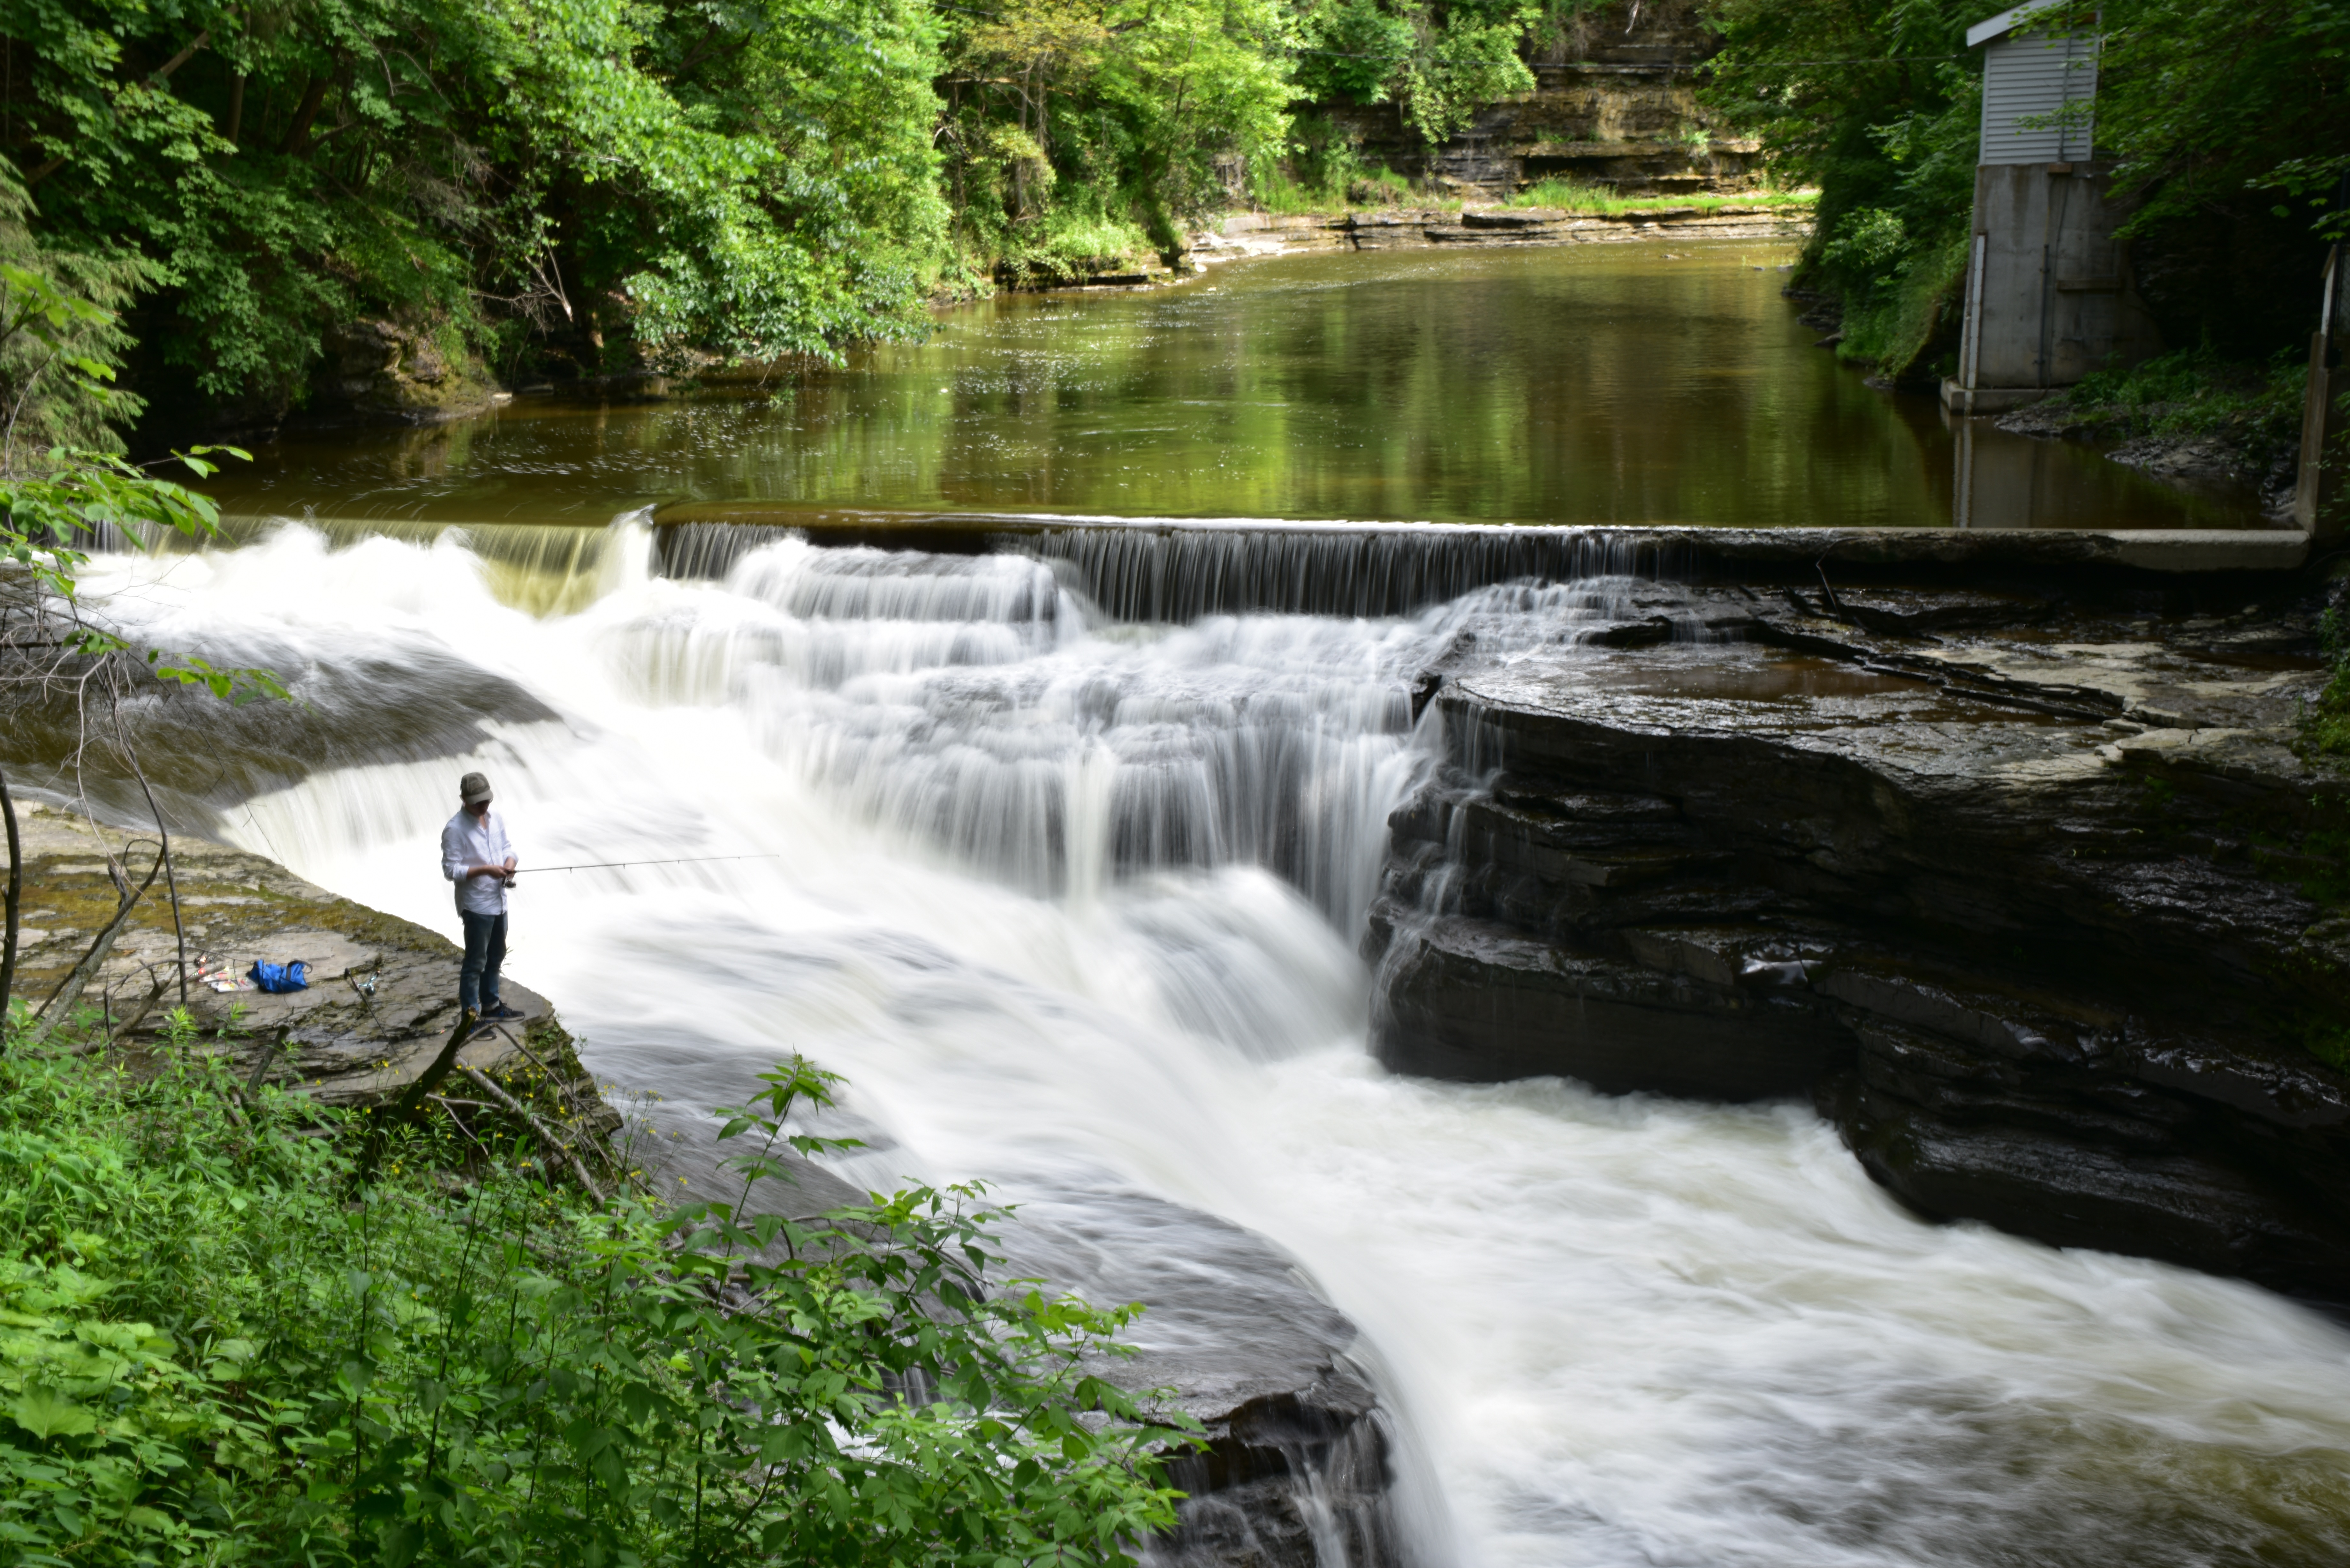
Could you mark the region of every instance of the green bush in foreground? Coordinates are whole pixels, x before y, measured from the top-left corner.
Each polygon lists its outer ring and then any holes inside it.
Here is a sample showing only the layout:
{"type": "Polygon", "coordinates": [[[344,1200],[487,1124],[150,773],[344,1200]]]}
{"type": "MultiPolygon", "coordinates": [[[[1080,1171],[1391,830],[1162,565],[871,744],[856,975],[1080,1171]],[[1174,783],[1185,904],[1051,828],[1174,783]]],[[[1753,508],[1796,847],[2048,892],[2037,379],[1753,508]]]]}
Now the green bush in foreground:
{"type": "MultiPolygon", "coordinates": [[[[158,1072],[135,1075],[92,1054],[23,1050],[15,1026],[0,1075],[0,1564],[178,1563],[430,1563],[1123,1564],[1126,1544],[1172,1521],[1171,1501],[1134,1403],[1080,1367],[1132,1314],[986,1283],[992,1217],[974,1189],[913,1189],[806,1224],[754,1214],[747,1201],[670,1212],[631,1199],[606,1207],[541,1179],[516,1153],[473,1145],[466,1179],[453,1123],[396,1142],[378,1182],[354,1189],[351,1140],[297,1098],[267,1088],[245,1100],[182,1014],[158,1072]]],[[[834,1147],[783,1130],[794,1106],[827,1102],[828,1077],[795,1060],[726,1130],[761,1147],[731,1161],[750,1194],[783,1175],[775,1147],[834,1147]]]]}

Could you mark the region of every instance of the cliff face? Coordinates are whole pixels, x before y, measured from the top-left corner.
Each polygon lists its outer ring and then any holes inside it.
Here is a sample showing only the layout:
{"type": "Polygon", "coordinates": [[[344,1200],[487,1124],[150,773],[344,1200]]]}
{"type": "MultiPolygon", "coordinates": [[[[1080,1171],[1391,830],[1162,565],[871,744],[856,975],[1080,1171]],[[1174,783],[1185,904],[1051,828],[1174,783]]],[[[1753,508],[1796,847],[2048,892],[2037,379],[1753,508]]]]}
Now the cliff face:
{"type": "Polygon", "coordinates": [[[1530,63],[1537,80],[1535,91],[1488,106],[1463,132],[1432,151],[1393,104],[1331,109],[1330,117],[1358,146],[1367,161],[1469,192],[1502,196],[1545,178],[1556,177],[1646,193],[1742,190],[1753,184],[1759,143],[1730,134],[1698,105],[1692,70],[1720,47],[1693,3],[1673,0],[1667,4],[1613,4],[1575,13],[1544,55],[1530,63]]]}
{"type": "Polygon", "coordinates": [[[1370,941],[1380,961],[1378,1050],[1399,1070],[1464,1078],[1571,1075],[1606,1089],[1737,1099],[1809,1094],[1877,1180],[1930,1216],[1973,1219],[2047,1241],[2164,1258],[2335,1302],[2350,1301],[2350,1079],[2341,1073],[2350,986],[2343,779],[2308,768],[2288,748],[2294,702],[2321,680],[2306,615],[2198,615],[2174,598],[2085,605],[2054,590],[1815,592],[1658,588],[1581,647],[1490,669],[1467,650],[1434,693],[1451,765],[1393,820],[1394,847],[1370,941]]]}

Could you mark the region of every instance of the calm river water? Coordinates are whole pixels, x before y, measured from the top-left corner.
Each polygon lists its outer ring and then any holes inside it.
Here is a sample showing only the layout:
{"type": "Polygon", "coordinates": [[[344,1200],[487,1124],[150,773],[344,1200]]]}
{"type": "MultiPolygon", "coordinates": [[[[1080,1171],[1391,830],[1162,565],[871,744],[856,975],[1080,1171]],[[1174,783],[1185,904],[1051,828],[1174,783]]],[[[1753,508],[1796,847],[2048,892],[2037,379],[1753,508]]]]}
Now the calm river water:
{"type": "MultiPolygon", "coordinates": [[[[225,490],[237,505],[293,515],[599,524],[625,506],[682,498],[839,506],[1214,517],[1777,525],[1940,525],[1951,523],[1959,451],[1933,399],[1877,391],[1834,360],[1780,294],[1789,246],[1758,242],[1324,254],[1232,263],[1180,289],[1011,296],[946,313],[929,342],[858,356],[851,366],[778,395],[598,407],[525,396],[494,418],[437,431],[286,441],[225,490]]],[[[2085,447],[1980,429],[1968,453],[1975,526],[2256,526],[2243,496],[2193,496],[2150,481],[2085,447]]]]}
{"type": "MultiPolygon", "coordinates": [[[[1181,1241],[1102,1195],[1154,1196],[1253,1227],[1364,1330],[1361,1357],[1396,1417],[1410,1560],[1428,1568],[1962,1568],[2350,1563],[2350,1333],[2241,1282],[1916,1220],[1874,1186],[1810,1108],[1603,1097],[1563,1080],[1476,1088],[1388,1076],[1367,1058],[1360,929],[1392,810],[1430,766],[1408,701],[1411,677],[1468,630],[1489,650],[1558,636],[1626,583],[1601,576],[1536,593],[1485,590],[1404,617],[1222,616],[1142,625],[1104,615],[1042,561],[763,544],[714,582],[663,579],[636,506],[668,496],[1164,513],[1851,523],[1935,520],[1950,452],[1938,423],[1832,369],[1751,257],[1626,248],[1252,263],[1171,294],[1014,299],[953,315],[933,344],[889,352],[790,399],[586,410],[528,404],[465,430],[281,445],[234,493],[247,512],[379,520],[364,526],[277,524],[203,557],[99,562],[115,608],[153,640],[286,673],[310,706],[222,719],[223,739],[150,760],[188,815],[349,896],[453,930],[432,847],[461,772],[491,774],[527,865],[707,854],[775,858],[523,880],[511,968],[557,1002],[599,1075],[662,1096],[663,1127],[691,1132],[793,1049],[847,1075],[847,1116],[876,1146],[845,1173],[868,1182],[979,1177],[1085,1223],[1092,1245],[1186,1267],[1181,1241]],[[573,521],[575,549],[511,524],[573,521]]],[[[2185,514],[2094,456],[2064,454],[2070,494],[2185,514]]],[[[1211,1308],[1230,1282],[1204,1260],[1181,1288],[1211,1308]]]]}

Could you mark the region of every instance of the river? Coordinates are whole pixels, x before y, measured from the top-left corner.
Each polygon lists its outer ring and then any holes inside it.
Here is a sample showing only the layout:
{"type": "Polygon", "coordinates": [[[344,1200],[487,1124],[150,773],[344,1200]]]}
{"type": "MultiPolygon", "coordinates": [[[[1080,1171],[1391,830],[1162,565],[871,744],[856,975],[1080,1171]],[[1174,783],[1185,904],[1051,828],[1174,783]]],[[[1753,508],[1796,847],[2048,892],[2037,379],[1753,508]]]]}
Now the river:
{"type": "Polygon", "coordinates": [[[1757,241],[1314,254],[1231,264],[1180,289],[1012,295],[946,313],[928,342],[872,351],[797,386],[682,401],[598,405],[524,397],[495,420],[433,430],[287,440],[224,480],[224,499],[244,512],[337,518],[600,524],[626,505],[684,499],[840,508],[1397,521],[1768,525],[1949,525],[1964,458],[1974,526],[2261,526],[2248,495],[2187,493],[2147,479],[2086,446],[1977,430],[1962,451],[1931,398],[1886,395],[1835,361],[1781,295],[1792,245],[1757,241]]]}
{"type": "MultiPolygon", "coordinates": [[[[1915,1219],[1873,1185],[1809,1107],[1607,1097],[1559,1080],[1475,1088],[1388,1076],[1367,1059],[1360,931],[1392,810],[1431,764],[1411,721],[1410,678],[1466,631],[1488,652],[1557,639],[1628,580],[1486,588],[1402,616],[1206,615],[1155,625],[1105,615],[1039,560],[762,544],[713,581],[662,577],[641,505],[671,497],[1211,514],[1882,521],[1932,500],[1931,429],[1832,370],[1749,257],[1569,253],[1284,260],[1169,294],[1009,300],[954,317],[935,344],[888,351],[786,400],[539,410],[463,431],[284,443],[228,493],[246,543],[192,558],[100,560],[97,584],[148,637],[291,674],[310,710],[249,721],[334,737],[276,780],[159,758],[187,815],[342,893],[446,930],[456,925],[432,850],[462,771],[490,773],[528,865],[739,853],[774,857],[523,880],[510,969],[558,1002],[588,1062],[664,1133],[692,1134],[781,1054],[801,1051],[847,1077],[839,1126],[872,1144],[840,1168],[860,1183],[981,1178],[1064,1215],[1102,1194],[1148,1193],[1265,1234],[1365,1333],[1361,1356],[1395,1416],[1408,1556],[1429,1568],[2283,1563],[2350,1561],[2350,1333],[2247,1284],[1915,1219]],[[1621,312],[1699,308],[1723,301],[1697,337],[1750,345],[1725,369],[1629,348],[1621,312]],[[1413,311],[1442,268],[1528,303],[1513,327],[1469,302],[1413,311]],[[1588,418],[1561,409],[1546,455],[1523,444],[1546,397],[1588,391],[1588,418]],[[1376,302],[1377,331],[1329,302],[1358,286],[1376,302]],[[1529,341],[1544,310],[1571,343],[1529,341]],[[1375,346],[1418,340],[1395,366],[1375,346]]],[[[1089,1231],[1107,1250],[1167,1245],[1097,1202],[1089,1231]]]]}

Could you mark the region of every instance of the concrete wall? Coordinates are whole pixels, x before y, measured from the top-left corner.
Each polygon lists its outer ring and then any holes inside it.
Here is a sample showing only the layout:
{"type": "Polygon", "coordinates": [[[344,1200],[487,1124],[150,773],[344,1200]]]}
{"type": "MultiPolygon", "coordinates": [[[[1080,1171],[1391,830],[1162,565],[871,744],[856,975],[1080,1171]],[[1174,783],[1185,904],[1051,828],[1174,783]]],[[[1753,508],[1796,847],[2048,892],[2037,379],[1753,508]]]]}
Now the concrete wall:
{"type": "MultiPolygon", "coordinates": [[[[2099,162],[1985,165],[1978,169],[1973,214],[1978,263],[1967,280],[1968,317],[1953,392],[2038,391],[2073,384],[2093,370],[2141,359],[2160,348],[2159,337],[2131,281],[2126,244],[2114,238],[2129,208],[2110,194],[2110,163],[2099,162]]],[[[2031,398],[1980,399],[1965,411],[1993,412],[2031,398]]]]}

